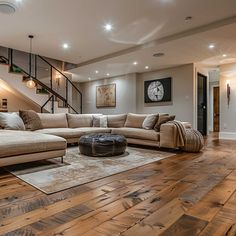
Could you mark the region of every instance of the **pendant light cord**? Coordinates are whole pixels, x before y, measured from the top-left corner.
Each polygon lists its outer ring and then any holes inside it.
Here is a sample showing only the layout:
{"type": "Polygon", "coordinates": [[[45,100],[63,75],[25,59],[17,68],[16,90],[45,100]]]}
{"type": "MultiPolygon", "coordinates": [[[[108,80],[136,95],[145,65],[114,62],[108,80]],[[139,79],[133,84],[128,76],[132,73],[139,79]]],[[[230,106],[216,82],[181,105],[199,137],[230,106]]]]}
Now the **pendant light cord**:
{"type": "Polygon", "coordinates": [[[27,36],[30,38],[30,47],[29,62],[29,75],[31,80],[32,78],[31,79],[31,74],[32,60],[31,62],[32,58],[32,41],[34,36],[32,35],[27,36]]]}

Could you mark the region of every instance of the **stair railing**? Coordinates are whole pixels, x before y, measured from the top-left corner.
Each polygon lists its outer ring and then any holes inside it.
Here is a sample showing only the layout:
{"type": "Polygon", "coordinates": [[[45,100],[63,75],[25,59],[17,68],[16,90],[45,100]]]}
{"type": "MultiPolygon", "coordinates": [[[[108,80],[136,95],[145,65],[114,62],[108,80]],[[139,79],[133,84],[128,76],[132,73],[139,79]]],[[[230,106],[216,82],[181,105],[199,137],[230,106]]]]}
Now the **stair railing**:
{"type": "MultiPolygon", "coordinates": [[[[52,105],[51,112],[54,113],[54,101],[58,101],[58,106],[62,102],[61,106],[69,109],[69,112],[77,113],[82,113],[82,94],[80,91],[67,76],[54,66],[45,58],[39,55],[34,55],[33,57],[34,61],[31,66],[32,66],[31,71],[34,71],[34,75],[30,75],[37,85],[41,86],[44,90],[48,91],[50,97],[41,108],[42,113],[46,105],[52,100],[52,105]],[[60,88],[55,88],[55,74],[59,75],[60,78],[63,82],[63,86],[60,86],[60,88]],[[77,110],[73,105],[73,100],[80,101],[77,110]],[[45,75],[45,71],[42,71],[42,63],[44,63],[44,68],[46,64],[47,73],[45,75]]],[[[14,63],[14,49],[8,49],[8,58],[1,56],[1,58],[7,61],[10,66],[10,68],[15,67],[20,68],[23,74],[29,77],[29,73],[25,70],[29,69],[23,65],[28,65],[27,60],[23,63],[14,63]]],[[[25,58],[29,57],[29,53],[22,52],[20,51],[15,52],[24,54],[25,58]]]]}

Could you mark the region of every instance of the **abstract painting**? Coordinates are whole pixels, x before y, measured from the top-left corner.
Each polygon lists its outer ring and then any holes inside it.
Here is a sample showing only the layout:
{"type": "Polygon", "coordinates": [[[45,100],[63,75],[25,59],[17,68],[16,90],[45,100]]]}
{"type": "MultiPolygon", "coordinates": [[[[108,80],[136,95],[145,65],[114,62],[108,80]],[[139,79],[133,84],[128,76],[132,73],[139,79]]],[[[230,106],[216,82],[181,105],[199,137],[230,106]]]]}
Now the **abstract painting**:
{"type": "Polygon", "coordinates": [[[116,84],[108,84],[110,85],[106,85],[98,86],[96,88],[96,106],[97,108],[110,107],[116,107],[116,84]]]}
{"type": "Polygon", "coordinates": [[[173,79],[169,78],[165,78],[163,79],[159,79],[147,81],[145,81],[144,85],[144,89],[145,103],[164,102],[170,102],[172,98],[171,80],[173,79]]]}

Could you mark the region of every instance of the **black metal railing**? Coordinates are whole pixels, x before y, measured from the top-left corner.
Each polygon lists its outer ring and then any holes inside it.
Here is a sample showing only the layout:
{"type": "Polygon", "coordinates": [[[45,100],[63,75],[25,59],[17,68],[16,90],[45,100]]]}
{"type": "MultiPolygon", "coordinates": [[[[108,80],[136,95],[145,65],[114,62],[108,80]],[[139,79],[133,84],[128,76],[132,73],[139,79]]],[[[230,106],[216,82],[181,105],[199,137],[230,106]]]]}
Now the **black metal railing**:
{"type": "MultiPolygon", "coordinates": [[[[82,94],[79,90],[68,77],[68,76],[50,62],[45,58],[39,55],[34,55],[24,52],[12,49],[8,49],[8,52],[3,55],[0,54],[0,60],[6,61],[10,66],[10,68],[18,69],[23,75],[27,78],[31,77],[37,85],[39,87],[48,92],[49,98],[41,108],[41,113],[46,109],[44,109],[50,101],[52,105],[51,111],[53,114],[55,110],[54,105],[55,101],[58,102],[58,106],[61,107],[68,108],[70,113],[82,113],[82,94]],[[31,68],[29,68],[29,62],[31,56],[32,63],[30,64],[31,68]],[[31,75],[30,76],[29,71],[32,71],[31,75]]],[[[40,89],[37,90],[40,91],[40,89]]]]}

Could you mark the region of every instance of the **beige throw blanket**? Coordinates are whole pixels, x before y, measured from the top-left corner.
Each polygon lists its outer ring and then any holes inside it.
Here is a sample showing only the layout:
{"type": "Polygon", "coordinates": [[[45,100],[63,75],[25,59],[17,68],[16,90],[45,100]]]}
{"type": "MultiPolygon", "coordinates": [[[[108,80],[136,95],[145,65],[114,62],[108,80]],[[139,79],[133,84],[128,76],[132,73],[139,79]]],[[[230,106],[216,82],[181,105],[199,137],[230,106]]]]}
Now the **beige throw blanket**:
{"type": "Polygon", "coordinates": [[[175,125],[177,129],[176,138],[178,148],[179,147],[183,147],[185,146],[186,138],[186,130],[184,125],[179,121],[175,121],[177,120],[173,121],[171,121],[167,123],[171,123],[175,125]]]}

